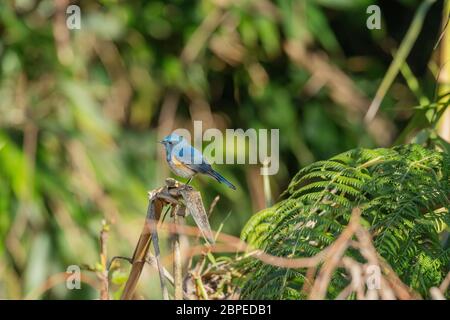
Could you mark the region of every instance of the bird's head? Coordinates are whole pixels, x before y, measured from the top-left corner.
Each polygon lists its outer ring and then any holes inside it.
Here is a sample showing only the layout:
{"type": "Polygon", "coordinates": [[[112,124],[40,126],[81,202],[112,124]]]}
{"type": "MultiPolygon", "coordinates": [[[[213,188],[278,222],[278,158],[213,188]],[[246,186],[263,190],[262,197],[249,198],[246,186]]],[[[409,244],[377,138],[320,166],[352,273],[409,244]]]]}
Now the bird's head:
{"type": "Polygon", "coordinates": [[[169,135],[167,135],[162,141],[158,141],[162,144],[167,148],[167,147],[171,147],[177,144],[183,140],[183,137],[180,136],[174,133],[173,133],[169,135]]]}

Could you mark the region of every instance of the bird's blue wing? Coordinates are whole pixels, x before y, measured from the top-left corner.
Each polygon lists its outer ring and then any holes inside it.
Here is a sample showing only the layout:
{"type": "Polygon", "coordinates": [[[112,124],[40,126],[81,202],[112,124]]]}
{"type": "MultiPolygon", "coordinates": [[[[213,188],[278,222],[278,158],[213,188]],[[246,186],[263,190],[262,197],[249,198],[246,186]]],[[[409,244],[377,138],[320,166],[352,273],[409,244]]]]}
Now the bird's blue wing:
{"type": "Polygon", "coordinates": [[[211,168],[210,164],[204,158],[201,152],[184,141],[182,141],[173,148],[174,155],[177,159],[188,167],[196,172],[204,173],[208,172],[211,168]]]}
{"type": "Polygon", "coordinates": [[[214,178],[218,181],[225,184],[234,190],[237,188],[234,185],[221,175],[213,169],[209,163],[204,158],[201,152],[190,145],[186,142],[182,141],[175,146],[173,150],[174,154],[173,155],[177,160],[181,162],[187,167],[193,171],[197,173],[201,173],[209,175],[214,178]]]}

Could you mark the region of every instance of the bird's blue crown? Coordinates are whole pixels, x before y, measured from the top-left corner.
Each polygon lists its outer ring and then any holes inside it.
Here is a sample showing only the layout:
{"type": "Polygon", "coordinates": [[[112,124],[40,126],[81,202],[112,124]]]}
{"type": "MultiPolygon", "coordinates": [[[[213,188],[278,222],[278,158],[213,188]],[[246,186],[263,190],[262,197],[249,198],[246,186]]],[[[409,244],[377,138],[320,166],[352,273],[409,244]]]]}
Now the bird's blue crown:
{"type": "Polygon", "coordinates": [[[172,134],[166,136],[161,142],[164,144],[167,143],[171,144],[175,144],[182,141],[183,139],[184,138],[174,133],[170,133],[172,134]]]}

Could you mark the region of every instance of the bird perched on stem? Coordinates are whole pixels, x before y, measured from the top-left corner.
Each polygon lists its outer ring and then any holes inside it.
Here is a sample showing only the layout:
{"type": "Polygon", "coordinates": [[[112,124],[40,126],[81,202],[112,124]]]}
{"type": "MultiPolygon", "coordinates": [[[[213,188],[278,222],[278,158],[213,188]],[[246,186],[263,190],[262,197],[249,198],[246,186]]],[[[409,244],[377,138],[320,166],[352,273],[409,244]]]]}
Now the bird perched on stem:
{"type": "Polygon", "coordinates": [[[159,142],[164,145],[166,152],[166,160],[171,170],[177,175],[184,178],[189,178],[187,185],[191,181],[194,176],[199,173],[208,175],[231,188],[231,189],[236,190],[235,186],[220,174],[212,168],[210,164],[205,160],[201,152],[193,147],[182,137],[174,133],[172,133],[159,142]]]}

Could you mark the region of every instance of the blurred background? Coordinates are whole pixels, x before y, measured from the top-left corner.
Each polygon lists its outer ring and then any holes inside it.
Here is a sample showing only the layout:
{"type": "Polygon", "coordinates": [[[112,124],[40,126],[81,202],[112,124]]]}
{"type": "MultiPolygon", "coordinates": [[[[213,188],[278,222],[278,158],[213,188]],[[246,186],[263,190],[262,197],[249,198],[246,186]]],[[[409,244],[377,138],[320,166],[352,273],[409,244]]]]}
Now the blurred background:
{"type": "MultiPolygon", "coordinates": [[[[308,164],[356,147],[391,146],[400,136],[400,142],[407,142],[408,136],[401,135],[414,113],[414,107],[434,100],[439,69],[438,50],[434,49],[440,34],[444,1],[436,1],[427,14],[417,40],[400,75],[394,81],[373,121],[365,125],[363,118],[422,0],[262,0],[137,1],[2,0],[0,4],[0,299],[95,299],[98,292],[83,281],[82,290],[67,290],[64,283],[53,277],[73,264],[95,269],[99,262],[99,235],[103,220],[109,225],[108,256],[131,256],[142,226],[147,204],[147,191],[162,185],[170,173],[164,159],[163,147],[156,142],[176,128],[192,129],[193,120],[203,120],[203,128],[280,129],[280,169],[277,175],[269,177],[270,191],[265,193],[258,165],[222,165],[217,169],[238,187],[236,192],[207,178],[194,179],[193,185],[201,191],[206,208],[220,195],[211,218],[211,227],[216,230],[223,223],[223,232],[238,236],[242,227],[252,214],[264,208],[269,200],[275,201],[298,170],[308,164]],[[381,30],[368,30],[366,8],[372,4],[380,5],[382,18],[381,30]],[[81,30],[68,30],[66,9],[71,3],[81,7],[81,30]]],[[[160,298],[157,274],[148,267],[143,277],[151,284],[140,288],[146,298],[160,298]]],[[[125,265],[115,280],[119,285],[128,272],[125,265]]],[[[163,255],[168,254],[167,238],[162,238],[163,255]]],[[[83,271],[87,278],[97,281],[94,273],[83,271]]]]}

